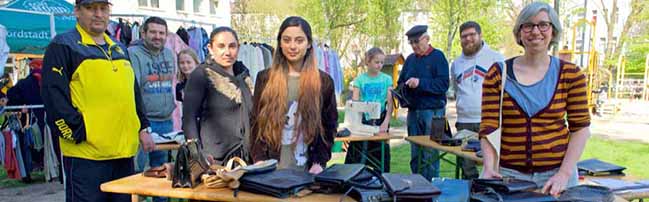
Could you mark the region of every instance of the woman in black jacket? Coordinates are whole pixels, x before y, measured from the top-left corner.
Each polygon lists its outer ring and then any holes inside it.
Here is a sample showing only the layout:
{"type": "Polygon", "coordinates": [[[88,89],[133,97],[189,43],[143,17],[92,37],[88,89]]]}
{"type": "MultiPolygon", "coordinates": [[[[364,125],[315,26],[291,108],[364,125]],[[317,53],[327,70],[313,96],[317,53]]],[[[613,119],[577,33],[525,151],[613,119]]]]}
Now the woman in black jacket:
{"type": "Polygon", "coordinates": [[[250,122],[250,117],[252,109],[252,97],[251,90],[252,84],[248,70],[242,63],[236,61],[239,48],[239,42],[235,31],[228,27],[220,27],[211,32],[208,47],[211,57],[192,72],[185,86],[183,108],[183,129],[187,138],[199,138],[204,152],[213,163],[222,164],[235,156],[240,157],[249,162],[250,136],[251,131],[250,122]]]}
{"type": "Polygon", "coordinates": [[[281,25],[277,38],[278,42],[272,65],[269,69],[259,72],[255,86],[254,101],[255,116],[252,137],[252,158],[256,162],[268,159],[279,159],[279,168],[303,169],[315,174],[320,173],[326,165],[327,161],[331,158],[331,148],[337,126],[337,113],[333,82],[330,76],[318,69],[314,52],[311,28],[307,21],[299,17],[288,17],[281,25]]]}

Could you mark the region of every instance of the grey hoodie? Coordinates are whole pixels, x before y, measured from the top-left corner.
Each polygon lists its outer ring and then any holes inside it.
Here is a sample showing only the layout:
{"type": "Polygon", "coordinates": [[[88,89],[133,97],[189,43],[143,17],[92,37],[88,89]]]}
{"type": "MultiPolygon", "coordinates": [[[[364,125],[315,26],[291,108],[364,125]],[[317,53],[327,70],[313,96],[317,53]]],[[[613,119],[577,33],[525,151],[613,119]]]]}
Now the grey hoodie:
{"type": "Polygon", "coordinates": [[[451,68],[451,86],[455,88],[456,98],[457,122],[464,123],[481,123],[481,118],[482,86],[484,79],[484,77],[491,66],[495,63],[504,61],[504,56],[493,50],[483,41],[483,46],[474,56],[467,56],[463,54],[453,61],[451,68]]]}
{"type": "Polygon", "coordinates": [[[170,49],[166,48],[156,54],[151,53],[148,49],[147,50],[142,42],[128,48],[128,51],[133,69],[136,76],[146,110],[146,115],[148,119],[156,121],[163,121],[171,119],[173,110],[175,109],[173,85],[174,78],[176,75],[177,68],[176,67],[175,56],[170,49]]]}

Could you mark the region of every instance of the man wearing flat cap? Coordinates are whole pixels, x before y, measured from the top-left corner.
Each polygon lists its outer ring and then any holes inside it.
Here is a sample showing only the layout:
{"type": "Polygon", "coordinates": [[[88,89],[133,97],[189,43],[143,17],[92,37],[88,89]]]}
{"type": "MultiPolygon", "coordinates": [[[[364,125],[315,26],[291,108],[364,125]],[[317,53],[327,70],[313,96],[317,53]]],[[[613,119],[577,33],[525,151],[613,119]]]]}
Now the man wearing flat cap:
{"type": "Polygon", "coordinates": [[[63,159],[65,179],[66,202],[95,202],[130,201],[130,195],[105,193],[100,190],[100,184],[134,174],[133,157],[138,149],[139,141],[147,150],[154,147],[148,130],[149,123],[145,115],[134,72],[124,45],[105,34],[110,16],[111,3],[106,0],[76,0],[74,11],[77,21],[76,28],[56,36],[47,47],[44,58],[41,93],[46,110],[48,125],[52,127],[52,134],[58,137],[63,159]]]}
{"type": "MultiPolygon", "coordinates": [[[[434,118],[445,118],[446,95],[449,85],[449,69],[448,62],[443,52],[438,49],[432,47],[429,43],[430,37],[427,33],[428,26],[424,25],[417,25],[412,28],[406,33],[409,42],[414,52],[408,56],[404,64],[397,83],[406,89],[405,97],[409,102],[407,120],[407,130],[409,136],[426,135],[431,135],[433,132],[431,127],[434,118]]],[[[410,165],[412,173],[418,173],[430,180],[434,177],[439,177],[439,159],[431,164],[419,165],[418,159],[420,154],[422,160],[437,159],[438,151],[422,148],[418,146],[411,146],[411,158],[410,165]]]]}

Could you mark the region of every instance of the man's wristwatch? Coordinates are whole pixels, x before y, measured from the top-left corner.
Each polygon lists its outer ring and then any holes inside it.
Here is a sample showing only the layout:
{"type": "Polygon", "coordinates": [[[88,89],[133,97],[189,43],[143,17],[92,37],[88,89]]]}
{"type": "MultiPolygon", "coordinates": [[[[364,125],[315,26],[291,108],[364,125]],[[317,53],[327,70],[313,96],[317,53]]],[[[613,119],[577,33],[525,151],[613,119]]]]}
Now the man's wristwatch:
{"type": "Polygon", "coordinates": [[[149,127],[142,129],[140,132],[140,133],[144,131],[145,132],[150,133],[148,134],[152,133],[152,128],[150,127],[149,127]]]}

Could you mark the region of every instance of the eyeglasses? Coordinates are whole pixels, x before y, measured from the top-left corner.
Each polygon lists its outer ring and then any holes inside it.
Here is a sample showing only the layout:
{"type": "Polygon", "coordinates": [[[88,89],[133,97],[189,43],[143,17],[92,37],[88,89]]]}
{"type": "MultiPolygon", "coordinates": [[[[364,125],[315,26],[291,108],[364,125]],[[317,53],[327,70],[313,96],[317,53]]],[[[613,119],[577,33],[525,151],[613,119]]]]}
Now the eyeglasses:
{"type": "Polygon", "coordinates": [[[415,44],[419,43],[419,39],[412,39],[414,40],[409,40],[409,44],[412,44],[410,45],[415,44]]]}
{"type": "Polygon", "coordinates": [[[531,23],[525,23],[520,26],[520,28],[523,32],[528,33],[533,31],[534,27],[536,27],[542,32],[548,31],[552,26],[552,23],[550,22],[541,22],[537,24],[531,23]]]}

